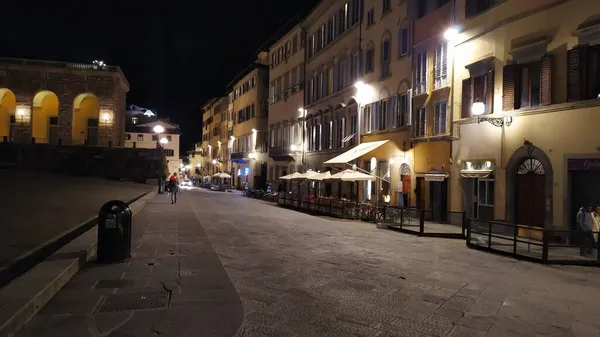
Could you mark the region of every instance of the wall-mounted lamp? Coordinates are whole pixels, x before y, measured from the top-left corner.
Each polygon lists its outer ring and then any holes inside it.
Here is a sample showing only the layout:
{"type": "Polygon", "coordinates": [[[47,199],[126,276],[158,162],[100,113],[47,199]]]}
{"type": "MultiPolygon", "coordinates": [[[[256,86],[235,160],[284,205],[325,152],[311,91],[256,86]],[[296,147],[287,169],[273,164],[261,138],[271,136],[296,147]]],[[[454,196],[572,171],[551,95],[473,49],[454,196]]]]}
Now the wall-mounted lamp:
{"type": "Polygon", "coordinates": [[[108,110],[101,110],[100,113],[100,120],[104,126],[105,125],[108,126],[113,124],[114,118],[112,111],[108,110]]]}
{"type": "Polygon", "coordinates": [[[258,130],[254,128],[250,131],[252,131],[252,133],[257,133],[258,131],[258,130]]]}
{"type": "Polygon", "coordinates": [[[248,154],[248,158],[251,159],[256,159],[257,157],[256,153],[254,152],[252,152],[248,154]]]}
{"type": "Polygon", "coordinates": [[[512,116],[504,117],[479,117],[485,113],[486,107],[484,103],[477,100],[472,104],[471,111],[472,115],[477,117],[478,124],[482,122],[488,122],[493,125],[497,127],[510,126],[512,123],[512,116]]]}

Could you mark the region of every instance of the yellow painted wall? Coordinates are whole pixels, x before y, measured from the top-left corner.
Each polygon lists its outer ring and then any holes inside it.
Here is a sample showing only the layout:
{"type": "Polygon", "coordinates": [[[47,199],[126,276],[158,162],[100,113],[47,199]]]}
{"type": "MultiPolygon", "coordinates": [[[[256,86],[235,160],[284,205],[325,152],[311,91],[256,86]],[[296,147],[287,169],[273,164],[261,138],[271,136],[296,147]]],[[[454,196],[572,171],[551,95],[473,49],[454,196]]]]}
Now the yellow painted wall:
{"type": "Polygon", "coordinates": [[[34,99],[34,103],[32,117],[32,137],[36,138],[36,143],[48,143],[49,139],[49,118],[52,117],[58,116],[59,103],[58,98],[54,93],[47,91],[39,92],[34,99]]]}
{"type": "Polygon", "coordinates": [[[86,97],[81,100],[81,98],[76,98],[74,109],[72,129],[72,138],[74,142],[81,143],[87,139],[88,119],[99,119],[99,102],[98,98],[90,94],[84,94],[86,97]],[[78,100],[82,101],[78,104],[77,104],[78,100]]]}
{"type": "MultiPolygon", "coordinates": [[[[566,103],[566,51],[578,44],[578,38],[573,33],[585,20],[600,13],[596,7],[590,6],[588,0],[574,0],[563,2],[552,0],[541,0],[526,2],[507,1],[463,23],[464,30],[457,39],[455,70],[455,86],[460,89],[462,80],[470,76],[464,66],[493,55],[495,75],[493,112],[498,117],[508,113],[502,111],[502,68],[512,57],[509,52],[512,40],[526,36],[545,35],[551,38],[546,50],[553,56],[552,83],[552,105],[527,111],[514,110],[509,112],[513,117],[512,125],[502,129],[487,123],[476,124],[476,120],[462,119],[460,126],[460,139],[454,142],[452,155],[454,163],[451,178],[451,209],[463,209],[463,190],[458,161],[477,161],[490,160],[496,162],[495,179],[495,219],[506,220],[506,166],[513,153],[522,146],[525,138],[530,141],[547,155],[552,165],[553,181],[552,222],[555,227],[568,227],[572,220],[564,209],[568,197],[566,163],[565,155],[584,157],[599,157],[600,135],[597,128],[600,124],[600,102],[593,101],[566,103]],[[524,11],[529,11],[530,15],[523,16],[524,11]],[[506,23],[498,28],[500,22],[506,23]]],[[[458,107],[462,103],[461,90],[456,90],[454,97],[458,107]]],[[[464,0],[458,0],[457,9],[464,11],[464,0]]],[[[460,119],[461,109],[455,109],[454,119],[460,119]]],[[[459,11],[459,20],[465,15],[459,11]]]]}
{"type": "Polygon", "coordinates": [[[450,142],[437,141],[437,142],[432,141],[430,142],[421,142],[415,143],[413,151],[414,159],[414,171],[421,174],[430,172],[433,165],[435,171],[444,172],[449,172],[450,168],[449,160],[450,158],[450,142]]]}
{"type": "Polygon", "coordinates": [[[8,89],[1,88],[0,91],[0,140],[1,142],[4,136],[9,136],[10,130],[10,114],[14,114],[16,109],[16,99],[14,93],[8,89]]]}

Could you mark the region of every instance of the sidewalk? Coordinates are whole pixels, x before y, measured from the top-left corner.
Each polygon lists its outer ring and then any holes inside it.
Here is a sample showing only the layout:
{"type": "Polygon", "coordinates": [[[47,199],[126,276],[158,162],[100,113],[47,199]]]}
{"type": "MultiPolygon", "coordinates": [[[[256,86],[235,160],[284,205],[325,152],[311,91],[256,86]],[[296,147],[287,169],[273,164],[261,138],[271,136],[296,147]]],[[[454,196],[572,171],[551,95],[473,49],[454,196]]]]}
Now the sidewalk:
{"type": "Polygon", "coordinates": [[[115,337],[138,336],[142,337],[201,336],[234,336],[242,322],[244,311],[238,295],[202,227],[198,222],[187,200],[183,198],[178,204],[171,205],[166,195],[158,195],[134,220],[132,251],[132,258],[128,263],[109,265],[89,264],[78,272],[44,309],[16,335],[20,337],[97,336],[115,337]]]}

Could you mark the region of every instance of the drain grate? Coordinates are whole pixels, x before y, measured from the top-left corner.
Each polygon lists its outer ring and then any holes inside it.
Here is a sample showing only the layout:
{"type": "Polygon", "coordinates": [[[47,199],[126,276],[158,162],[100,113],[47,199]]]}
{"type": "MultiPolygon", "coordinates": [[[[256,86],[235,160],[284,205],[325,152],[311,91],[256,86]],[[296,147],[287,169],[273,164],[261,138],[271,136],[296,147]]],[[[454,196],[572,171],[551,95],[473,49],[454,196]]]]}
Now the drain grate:
{"type": "Polygon", "coordinates": [[[129,279],[104,279],[106,280],[101,280],[96,284],[95,288],[97,289],[116,288],[120,288],[133,287],[135,284],[135,280],[129,279]]]}
{"type": "Polygon", "coordinates": [[[100,313],[115,312],[136,310],[159,309],[167,307],[169,295],[168,292],[163,291],[159,292],[130,294],[119,294],[107,295],[100,305],[96,308],[95,313],[100,313]]]}

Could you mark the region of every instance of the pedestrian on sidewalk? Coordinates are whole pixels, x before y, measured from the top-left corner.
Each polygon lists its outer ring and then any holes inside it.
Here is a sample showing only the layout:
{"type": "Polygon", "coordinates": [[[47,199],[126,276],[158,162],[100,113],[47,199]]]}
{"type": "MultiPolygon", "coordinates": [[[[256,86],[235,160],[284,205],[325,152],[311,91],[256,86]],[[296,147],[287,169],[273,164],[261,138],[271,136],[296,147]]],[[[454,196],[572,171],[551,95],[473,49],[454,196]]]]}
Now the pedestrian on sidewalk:
{"type": "Polygon", "coordinates": [[[577,215],[576,220],[580,234],[581,239],[580,246],[580,255],[583,256],[592,255],[595,244],[595,240],[593,234],[594,218],[592,212],[592,206],[586,207],[581,207],[577,215]]]}
{"type": "Polygon", "coordinates": [[[173,204],[177,202],[177,196],[180,190],[178,180],[175,174],[174,174],[170,177],[169,182],[169,186],[170,184],[169,190],[170,190],[169,194],[170,196],[171,204],[173,204]]]}

